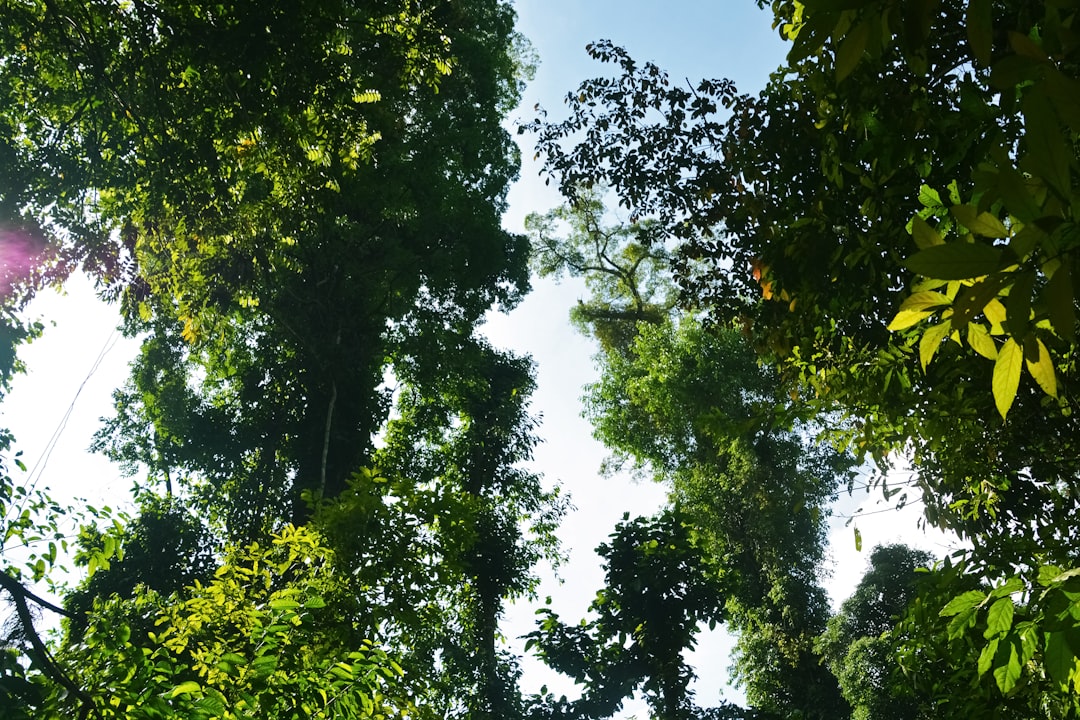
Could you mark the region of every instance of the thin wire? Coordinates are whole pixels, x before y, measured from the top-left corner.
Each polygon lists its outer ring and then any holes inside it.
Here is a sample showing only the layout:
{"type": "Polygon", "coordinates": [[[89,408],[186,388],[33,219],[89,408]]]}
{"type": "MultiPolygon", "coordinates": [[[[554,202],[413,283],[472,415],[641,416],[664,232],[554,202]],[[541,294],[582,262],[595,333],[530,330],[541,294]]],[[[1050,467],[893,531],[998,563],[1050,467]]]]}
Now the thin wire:
{"type": "Polygon", "coordinates": [[[89,371],[79,386],[72,400],[41,454],[29,473],[31,480],[26,498],[35,489],[43,474],[53,451],[66,427],[78,399],[89,380],[99,369],[105,357],[117,343],[119,339],[118,329],[113,328],[102,347],[89,371]],[[33,478],[36,472],[37,477],[33,478]]]}

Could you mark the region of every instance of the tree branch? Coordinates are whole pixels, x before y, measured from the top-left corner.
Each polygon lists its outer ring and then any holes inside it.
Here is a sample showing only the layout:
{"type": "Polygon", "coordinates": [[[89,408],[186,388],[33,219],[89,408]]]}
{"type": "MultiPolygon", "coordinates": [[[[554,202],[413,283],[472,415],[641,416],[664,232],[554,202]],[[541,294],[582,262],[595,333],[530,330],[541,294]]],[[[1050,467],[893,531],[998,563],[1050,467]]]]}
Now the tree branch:
{"type": "Polygon", "coordinates": [[[35,595],[14,578],[0,570],[0,586],[11,595],[18,617],[32,648],[31,658],[38,664],[44,674],[59,684],[84,705],[80,716],[86,718],[93,707],[93,699],[82,689],[62,670],[58,667],[34,626],[27,600],[31,600],[41,606],[69,617],[74,617],[71,613],[35,595]]]}

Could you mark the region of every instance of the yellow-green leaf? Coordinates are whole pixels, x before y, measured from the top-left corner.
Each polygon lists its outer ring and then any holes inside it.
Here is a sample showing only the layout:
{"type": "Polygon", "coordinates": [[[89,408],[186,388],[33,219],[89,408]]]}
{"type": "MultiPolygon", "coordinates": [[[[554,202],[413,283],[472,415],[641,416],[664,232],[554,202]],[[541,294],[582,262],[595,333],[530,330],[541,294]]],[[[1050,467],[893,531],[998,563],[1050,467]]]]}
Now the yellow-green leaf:
{"type": "Polygon", "coordinates": [[[917,247],[921,250],[937,245],[944,244],[944,241],[939,233],[932,227],[920,216],[916,215],[913,219],[912,224],[912,235],[917,247]]]}
{"type": "Polygon", "coordinates": [[[182,694],[191,694],[199,692],[201,689],[201,685],[195,681],[187,681],[173,688],[169,697],[174,698],[182,694]]]}
{"type": "Polygon", "coordinates": [[[1008,231],[1000,220],[995,216],[987,212],[978,213],[977,208],[970,205],[959,205],[951,208],[951,212],[957,220],[973,233],[992,238],[1004,238],[1008,236],[1008,231]]]}
{"type": "Polygon", "coordinates": [[[899,311],[888,326],[888,330],[897,331],[913,326],[923,319],[933,314],[937,309],[949,306],[951,301],[947,296],[941,293],[932,291],[922,291],[914,293],[904,300],[899,311]]]}
{"type": "Polygon", "coordinates": [[[900,307],[900,311],[917,311],[935,309],[951,305],[951,300],[944,294],[932,291],[923,291],[914,293],[904,300],[900,307]]]}
{"type": "Polygon", "coordinates": [[[970,346],[980,355],[990,360],[996,360],[998,355],[997,346],[984,326],[978,323],[969,323],[967,330],[967,339],[970,346]]]}
{"type": "Polygon", "coordinates": [[[991,324],[990,333],[994,335],[1002,333],[1002,325],[1005,321],[1007,316],[1006,310],[1003,304],[995,298],[986,303],[983,309],[984,314],[991,324]]]}
{"type": "Polygon", "coordinates": [[[1003,419],[1005,419],[1017,393],[1023,362],[1023,353],[1021,348],[1013,338],[1009,338],[999,351],[994,367],[992,384],[993,394],[997,408],[1003,419]]]}
{"type": "Polygon", "coordinates": [[[1014,612],[1014,605],[1011,597],[1002,597],[995,601],[989,609],[987,617],[987,626],[984,632],[984,637],[988,639],[994,637],[1004,637],[1012,627],[1014,612]]]}
{"type": "Polygon", "coordinates": [[[934,313],[932,310],[922,310],[918,311],[912,310],[901,310],[893,319],[887,328],[888,330],[893,332],[911,327],[934,313]]]}
{"type": "Polygon", "coordinates": [[[987,593],[973,590],[952,598],[938,614],[942,617],[948,617],[957,615],[963,612],[971,610],[982,603],[987,599],[987,593]]]}
{"type": "Polygon", "coordinates": [[[999,642],[999,638],[996,637],[991,639],[983,649],[979,657],[977,666],[978,674],[980,677],[988,671],[992,665],[992,662],[998,648],[999,642]]]}
{"type": "Polygon", "coordinates": [[[861,552],[862,546],[862,536],[860,531],[857,526],[854,529],[854,533],[855,547],[857,552],[861,552]]]}
{"type": "Polygon", "coordinates": [[[1008,694],[1016,685],[1019,680],[1021,673],[1019,640],[1014,637],[1009,637],[1007,643],[999,646],[994,661],[994,669],[993,673],[998,687],[1003,694],[1008,694]]]}
{"type": "Polygon", "coordinates": [[[953,327],[960,328],[965,326],[984,309],[987,303],[992,299],[996,298],[1008,280],[1008,276],[1002,273],[995,273],[966,287],[963,293],[959,295],[954,305],[955,311],[953,318],[953,327]]]}
{"type": "Polygon", "coordinates": [[[920,340],[919,348],[921,365],[924,372],[936,351],[940,346],[943,339],[949,334],[951,327],[951,321],[947,321],[927,329],[920,340]]]}
{"type": "Polygon", "coordinates": [[[1038,338],[1030,337],[1025,340],[1025,362],[1029,372],[1044,392],[1053,397],[1057,397],[1056,373],[1053,362],[1048,350],[1042,341],[1038,338]]]}

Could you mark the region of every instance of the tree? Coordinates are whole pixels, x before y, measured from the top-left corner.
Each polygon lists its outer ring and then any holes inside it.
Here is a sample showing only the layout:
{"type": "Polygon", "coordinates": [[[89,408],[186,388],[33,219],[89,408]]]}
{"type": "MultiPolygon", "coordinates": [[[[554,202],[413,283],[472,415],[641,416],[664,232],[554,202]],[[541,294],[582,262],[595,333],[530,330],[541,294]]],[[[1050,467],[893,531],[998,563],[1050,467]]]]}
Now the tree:
{"type": "MultiPolygon", "coordinates": [[[[319,658],[280,687],[236,688],[257,698],[192,694],[193,705],[270,716],[295,712],[330,687],[309,673],[332,672],[334,652],[355,652],[365,640],[401,657],[416,704],[456,715],[513,716],[517,702],[512,661],[496,645],[503,600],[531,592],[531,564],[550,549],[559,504],[520,468],[534,443],[525,404],[532,384],[529,362],[501,355],[477,342],[473,332],[489,308],[512,306],[527,288],[526,240],[501,228],[507,185],[517,172],[517,150],[501,124],[528,70],[512,7],[501,0],[449,0],[422,8],[403,1],[312,0],[298,5],[48,1],[40,4],[0,3],[0,153],[11,169],[0,182],[0,206],[49,245],[59,275],[78,263],[96,278],[105,297],[119,301],[126,331],[146,337],[128,384],[116,392],[117,411],[96,438],[97,447],[139,474],[143,509],[124,539],[132,553],[83,584],[71,605],[105,607],[107,618],[83,632],[73,624],[64,648],[90,684],[119,682],[134,694],[159,691],[158,680],[115,660],[127,640],[83,648],[90,632],[160,620],[159,605],[198,605],[236,568],[214,546],[253,548],[291,527],[333,542],[314,562],[335,566],[345,579],[324,594],[337,613],[319,613],[319,658]],[[193,512],[211,533],[150,540],[157,523],[194,531],[180,516],[193,512]],[[216,556],[213,563],[163,556],[191,549],[216,556]],[[358,547],[357,526],[386,541],[382,547],[358,547]],[[115,592],[134,592],[134,601],[115,600],[115,592]]],[[[264,608],[302,579],[285,571],[246,607],[211,655],[251,640],[246,631],[281,619],[264,608]]],[[[149,647],[178,673],[201,671],[183,651],[149,647]]],[[[199,633],[202,613],[168,617],[178,636],[199,633]]]]}
{"type": "Polygon", "coordinates": [[[527,645],[537,647],[546,664],[572,678],[585,689],[580,699],[571,701],[548,694],[534,698],[530,718],[606,718],[618,711],[624,700],[640,689],[652,709],[652,716],[661,720],[677,720],[699,716],[688,686],[695,675],[682,656],[685,651],[693,649],[701,624],[723,621],[724,587],[709,567],[704,554],[694,546],[693,529],[678,510],[667,509],[656,517],[631,519],[626,514],[607,542],[596,549],[604,559],[605,585],[588,609],[595,616],[576,625],[565,625],[554,612],[545,609],[537,630],[529,634],[527,645]]]}
{"type": "Polygon", "coordinates": [[[288,526],[262,544],[229,548],[208,584],[194,586],[185,597],[165,596],[145,589],[126,598],[114,595],[96,600],[88,629],[65,647],[59,658],[91,701],[77,708],[80,698],[53,694],[37,710],[37,717],[63,717],[78,709],[82,718],[193,718],[306,717],[351,718],[401,715],[413,709],[399,681],[401,669],[383,649],[369,641],[350,645],[351,639],[332,633],[333,625],[320,616],[332,613],[323,597],[343,581],[334,575],[332,553],[318,533],[288,526]]]}
{"type": "Polygon", "coordinates": [[[871,551],[868,569],[852,594],[843,604],[839,612],[829,619],[826,631],[817,641],[816,648],[831,671],[837,676],[845,698],[852,705],[852,720],[884,719],[909,720],[932,716],[898,669],[896,658],[900,638],[896,629],[918,592],[919,570],[925,570],[932,559],[928,553],[899,545],[877,546],[871,551]]]}
{"type": "MultiPolygon", "coordinates": [[[[776,25],[794,43],[787,62],[757,96],[740,96],[729,82],[708,80],[685,88],[672,84],[657,66],[638,63],[608,42],[591,45],[593,57],[616,64],[618,76],[587,81],[567,97],[569,120],[533,123],[548,169],[572,203],[585,187],[605,186],[635,222],[652,222],[676,260],[675,277],[686,303],[722,331],[738,321],[762,358],[794,385],[796,414],[835,413],[830,440],[878,462],[884,479],[891,459],[902,454],[913,461],[927,522],[955,531],[973,543],[964,568],[998,587],[1015,574],[1031,597],[1057,593],[1038,583],[1039,566],[1061,570],[1075,564],[1077,416],[1070,388],[1075,374],[1075,296],[1070,289],[1074,256],[1071,209],[1076,132],[1075,43],[1068,31],[1076,10],[1061,3],[774,2],[776,25]]],[[[981,669],[1017,666],[1006,652],[981,669]]],[[[1000,674],[1003,694],[1016,685],[1012,670],[1000,674]]]]}
{"type": "Polygon", "coordinates": [[[740,636],[736,672],[753,707],[779,713],[801,712],[814,717],[847,712],[834,680],[813,654],[813,640],[825,627],[828,606],[816,573],[823,558],[827,507],[851,468],[849,458],[826,447],[814,447],[807,441],[810,426],[796,423],[782,379],[768,367],[760,365],[745,338],[733,327],[707,330],[692,307],[676,308],[670,276],[672,257],[659,243],[663,227],[647,222],[612,226],[597,195],[582,191],[570,206],[531,220],[535,266],[545,274],[568,273],[583,276],[595,293],[575,308],[576,320],[600,340],[600,380],[586,389],[585,414],[594,425],[594,434],[613,452],[612,467],[626,464],[668,486],[675,506],[692,529],[692,538],[726,595],[724,618],[740,636]]]}

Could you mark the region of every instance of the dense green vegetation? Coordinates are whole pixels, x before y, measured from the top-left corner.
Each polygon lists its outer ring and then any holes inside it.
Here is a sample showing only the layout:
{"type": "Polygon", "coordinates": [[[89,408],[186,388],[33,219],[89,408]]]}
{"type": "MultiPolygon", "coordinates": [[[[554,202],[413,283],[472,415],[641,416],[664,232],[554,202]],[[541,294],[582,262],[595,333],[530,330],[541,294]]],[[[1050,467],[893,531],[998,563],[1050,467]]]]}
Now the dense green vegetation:
{"type": "Polygon", "coordinates": [[[518,151],[502,124],[530,71],[507,1],[302,0],[299,4],[0,0],[0,238],[3,254],[0,389],[21,369],[15,349],[42,330],[18,314],[37,289],[86,271],[143,347],[94,445],[136,477],[133,517],[89,507],[65,508],[20,479],[9,452],[0,481],[0,588],[13,613],[0,645],[0,716],[18,718],[609,718],[637,695],[657,718],[1068,718],[1080,713],[1080,577],[1076,548],[1080,447],[1076,408],[1077,137],[1080,132],[1080,7],[1070,0],[775,0],[775,27],[791,44],[787,62],[755,96],[716,79],[683,88],[607,41],[588,50],[614,71],[568,94],[569,117],[525,126],[566,204],[530,217],[524,236],[500,225],[518,151]],[[558,525],[566,502],[526,467],[538,440],[527,403],[535,383],[531,360],[493,347],[477,330],[489,309],[512,308],[529,289],[529,275],[583,277],[589,292],[570,313],[576,327],[596,340],[599,381],[585,389],[585,413],[618,467],[665,485],[670,504],[654,517],[624,518],[600,549],[606,580],[581,623],[544,608],[526,649],[579,685],[578,698],[521,692],[519,661],[499,635],[506,602],[533,596],[538,561],[558,559],[558,525]],[[957,533],[968,548],[941,561],[899,545],[873,549],[857,592],[832,614],[820,578],[829,508],[863,463],[896,502],[921,499],[927,523],[957,533]],[[732,672],[749,706],[699,707],[686,657],[703,626],[721,624],[738,637],[732,672]],[[58,564],[69,551],[88,575],[76,588],[58,584],[58,564]],[[888,472],[898,459],[912,464],[913,481],[898,488],[888,472]],[[41,635],[41,612],[64,618],[60,636],[41,635]]]}

